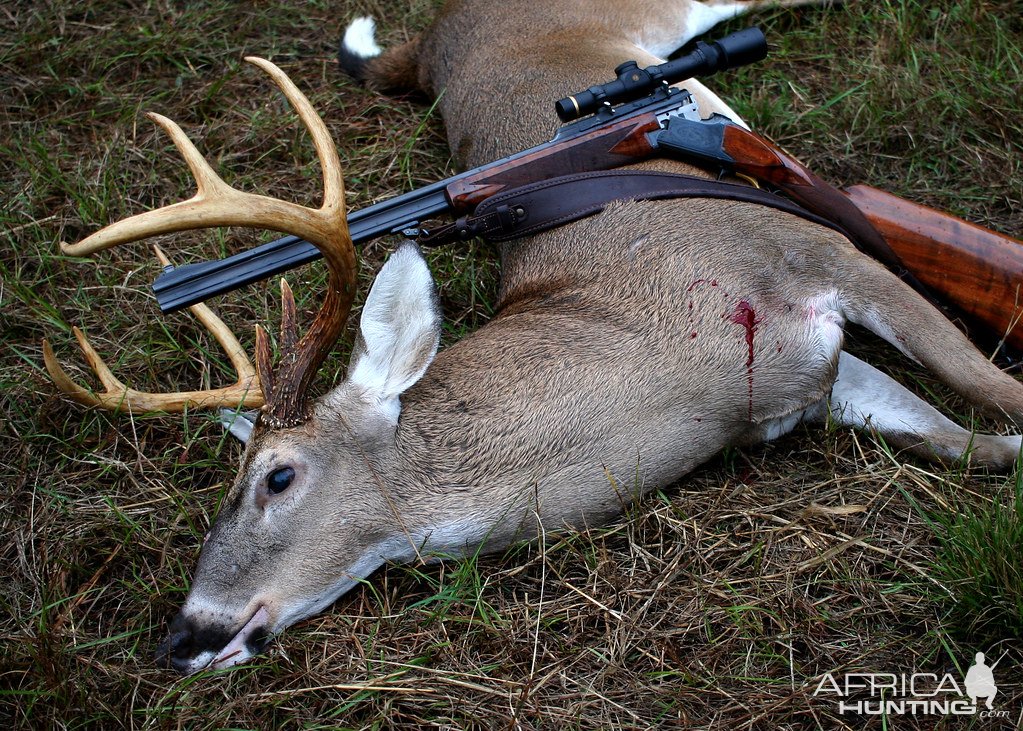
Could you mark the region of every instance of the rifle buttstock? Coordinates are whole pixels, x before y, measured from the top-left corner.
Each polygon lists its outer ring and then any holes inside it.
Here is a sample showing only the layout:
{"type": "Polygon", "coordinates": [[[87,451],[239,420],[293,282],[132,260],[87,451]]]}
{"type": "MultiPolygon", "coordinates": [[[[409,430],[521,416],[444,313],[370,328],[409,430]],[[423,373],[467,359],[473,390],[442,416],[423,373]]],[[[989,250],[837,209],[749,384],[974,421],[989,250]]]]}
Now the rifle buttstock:
{"type": "Polygon", "coordinates": [[[1023,246],[1023,242],[925,206],[913,203],[867,185],[856,185],[845,189],[846,195],[867,217],[911,271],[932,291],[953,304],[965,314],[977,320],[1015,349],[1023,349],[1023,246]]]}

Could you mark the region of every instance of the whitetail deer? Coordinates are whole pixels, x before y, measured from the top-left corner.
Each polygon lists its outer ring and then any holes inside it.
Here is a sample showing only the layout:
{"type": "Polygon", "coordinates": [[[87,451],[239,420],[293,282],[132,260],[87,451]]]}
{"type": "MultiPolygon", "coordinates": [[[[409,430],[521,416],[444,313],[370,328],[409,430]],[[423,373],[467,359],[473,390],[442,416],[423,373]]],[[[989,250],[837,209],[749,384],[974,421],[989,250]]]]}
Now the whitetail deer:
{"type": "MultiPolygon", "coordinates": [[[[199,183],[197,198],[112,225],[66,251],[81,254],[160,233],[218,225],[260,226],[302,235],[325,253],[330,273],[327,299],[305,338],[296,338],[294,301],[284,286],[280,366],[273,371],[267,337],[257,331],[257,379],[235,340],[217,328],[242,373],[238,384],[221,392],[154,397],[125,389],[79,338],[107,391],[99,396],[70,382],[46,347],[46,365],[64,392],[85,403],[146,409],[266,401],[251,432],[241,469],[203,546],[191,591],[159,654],[181,673],[237,664],[259,651],[269,636],[326,607],[385,562],[497,549],[538,532],[599,524],[648,489],[668,485],[725,448],[775,438],[800,423],[830,420],[877,431],[890,444],[932,458],[960,458],[1001,468],[1014,464],[1021,437],[976,435],[960,428],[879,371],[841,351],[845,321],[861,323],[934,371],[945,383],[986,411],[1023,423],[1023,386],[991,364],[941,315],[912,290],[833,231],[763,206],[714,199],[611,204],[602,214],[504,246],[499,312],[484,328],[436,354],[441,319],[429,271],[414,245],[401,246],[380,271],[368,297],[346,379],[319,400],[306,399],[306,388],[342,327],[353,293],[355,259],[346,231],[340,168],[324,126],[299,91],[271,63],[256,61],[286,93],[313,137],[325,177],[324,207],[318,211],[233,191],[220,181],[173,122],[154,116],[181,150],[199,183]]],[[[380,89],[407,86],[438,94],[452,148],[465,166],[479,164],[547,139],[552,129],[550,103],[567,91],[600,81],[623,59],[651,64],[718,20],[762,3],[622,0],[547,5],[529,0],[455,2],[419,39],[380,55],[362,22],[347,36],[347,60],[364,79],[380,89]]],[[[704,112],[734,113],[699,83],[687,82],[704,112]]],[[[677,162],[661,161],[647,166],[707,175],[677,162]]]]}

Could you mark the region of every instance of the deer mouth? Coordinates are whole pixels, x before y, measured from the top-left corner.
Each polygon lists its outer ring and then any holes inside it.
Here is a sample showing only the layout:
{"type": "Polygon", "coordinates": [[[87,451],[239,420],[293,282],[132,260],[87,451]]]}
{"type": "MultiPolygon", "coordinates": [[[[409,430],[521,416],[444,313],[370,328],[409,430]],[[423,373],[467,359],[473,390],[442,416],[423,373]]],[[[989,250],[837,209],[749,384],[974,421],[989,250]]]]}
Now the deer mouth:
{"type": "Polygon", "coordinates": [[[171,623],[169,636],[156,648],[156,660],[158,664],[171,668],[183,675],[190,675],[205,669],[218,669],[227,668],[245,661],[261,652],[270,637],[270,616],[267,608],[261,604],[240,629],[232,635],[230,631],[217,626],[198,623],[183,612],[178,614],[171,623]]]}
{"type": "Polygon", "coordinates": [[[214,669],[224,669],[243,662],[262,651],[269,638],[268,628],[270,617],[267,608],[261,605],[249,620],[217,655],[210,663],[209,668],[214,669]]]}

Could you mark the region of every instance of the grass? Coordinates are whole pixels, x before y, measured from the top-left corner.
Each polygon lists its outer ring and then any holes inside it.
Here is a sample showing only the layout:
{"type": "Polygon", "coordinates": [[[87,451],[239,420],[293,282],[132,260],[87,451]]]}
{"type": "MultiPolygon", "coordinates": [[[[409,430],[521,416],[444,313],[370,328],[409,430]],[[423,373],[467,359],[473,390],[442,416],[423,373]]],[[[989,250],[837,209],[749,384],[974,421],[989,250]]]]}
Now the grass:
{"type": "MultiPolygon", "coordinates": [[[[932,728],[928,719],[850,719],[811,692],[823,673],[853,670],[946,672],[964,667],[977,649],[1008,655],[998,669],[999,707],[1021,713],[1020,477],[985,474],[964,464],[941,469],[903,458],[861,434],[802,431],[776,444],[730,452],[606,527],[441,565],[387,567],[322,615],[289,630],[249,667],[180,680],[153,666],[152,652],[187,590],[199,545],[241,453],[210,416],[113,415],[91,412],[58,397],[41,368],[40,340],[46,336],[82,382],[91,379],[73,345],[69,326],[80,323],[123,381],[163,391],[228,383],[232,377],[216,344],[183,315],[160,318],[146,288],[158,268],[144,246],[123,247],[84,262],[59,255],[57,242],[78,240],[105,223],[191,194],[191,182],[170,145],[140,113],[155,110],[179,121],[229,183],[301,202],[315,202],[319,185],[313,150],[264,80],[239,59],[252,52],[280,62],[325,114],[346,166],[349,206],[361,206],[452,173],[441,119],[412,99],[384,99],[341,80],[331,57],[340,25],[357,12],[378,16],[384,43],[397,43],[430,21],[433,1],[308,3],[78,4],[60,1],[5,9],[0,44],[6,104],[0,111],[0,219],[6,240],[0,251],[0,399],[0,526],[0,716],[13,728],[649,728],[932,728]]],[[[1022,22],[1016,2],[968,0],[957,4],[882,1],[759,15],[776,48],[770,61],[712,81],[739,111],[825,177],[842,184],[865,182],[1019,236],[1023,229],[1022,22]]],[[[473,244],[429,253],[445,312],[445,345],[483,325],[493,314],[499,268],[488,246],[473,244]]],[[[851,333],[852,349],[970,421],[970,412],[930,377],[861,332],[851,333]]],[[[276,286],[264,284],[222,299],[214,306],[250,346],[253,322],[276,322],[276,286]]],[[[182,234],[160,242],[175,261],[193,261],[239,250],[265,238],[261,232],[234,229],[222,234],[182,234]]],[[[314,308],[323,273],[313,266],[291,278],[303,310],[314,308]]],[[[361,282],[367,286],[393,241],[365,246],[361,282]]],[[[342,375],[351,334],[321,376],[321,389],[342,375]]]]}
{"type": "Polygon", "coordinates": [[[1017,550],[1023,543],[1023,476],[1018,472],[1013,492],[1006,500],[967,502],[955,511],[935,511],[930,517],[938,538],[939,549],[934,560],[934,576],[948,587],[953,599],[950,610],[951,625],[964,634],[993,638],[1000,633],[1023,637],[1023,576],[1017,550]]]}

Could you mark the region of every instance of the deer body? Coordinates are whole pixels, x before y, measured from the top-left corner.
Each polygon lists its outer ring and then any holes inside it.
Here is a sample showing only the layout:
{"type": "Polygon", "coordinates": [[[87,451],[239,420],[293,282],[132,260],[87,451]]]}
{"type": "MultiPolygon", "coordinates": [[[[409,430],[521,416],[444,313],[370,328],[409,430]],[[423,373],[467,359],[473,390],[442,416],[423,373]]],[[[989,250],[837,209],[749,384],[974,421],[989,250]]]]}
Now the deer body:
{"type": "MultiPolygon", "coordinates": [[[[1013,464],[1021,438],[969,434],[875,369],[841,351],[844,323],[861,323],[928,367],[979,407],[1023,422],[1023,386],[991,365],[946,319],[903,283],[836,233],[780,211],[730,200],[684,200],[613,204],[599,215],[503,246],[499,313],[484,328],[435,355],[441,322],[429,273],[415,246],[401,246],[379,274],[363,310],[360,337],[345,381],[313,404],[297,423],[256,422],[238,477],[202,550],[191,592],[160,653],[181,672],[232,665],[258,652],[267,636],[324,608],[384,562],[495,550],[544,530],[591,526],[614,516],[645,491],[670,484],[727,447],[776,438],[803,421],[872,426],[890,443],[930,457],[956,458],[973,449],[973,459],[1002,468],[1013,464]]],[[[357,72],[378,88],[414,87],[438,96],[452,150],[464,166],[477,165],[543,141],[555,130],[552,100],[602,80],[621,62],[633,58],[645,67],[716,22],[760,3],[699,3],[694,1],[560,2],[553,8],[527,0],[450,2],[423,36],[389,53],[353,52],[357,72]]],[[[735,114],[699,82],[686,82],[704,114],[735,114]]],[[[708,172],[662,159],[644,166],[707,176],[708,172]]],[[[348,39],[349,48],[374,48],[348,39]]]]}

